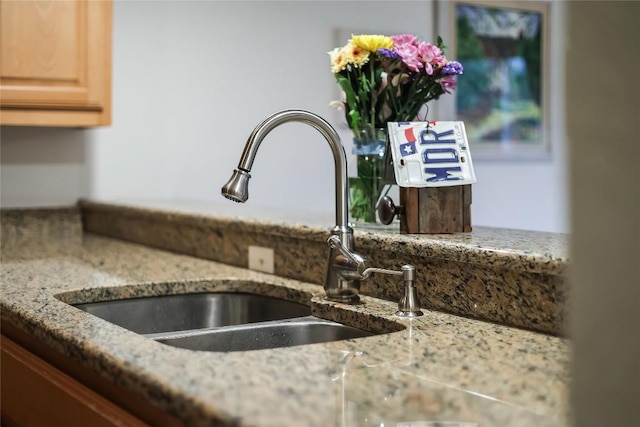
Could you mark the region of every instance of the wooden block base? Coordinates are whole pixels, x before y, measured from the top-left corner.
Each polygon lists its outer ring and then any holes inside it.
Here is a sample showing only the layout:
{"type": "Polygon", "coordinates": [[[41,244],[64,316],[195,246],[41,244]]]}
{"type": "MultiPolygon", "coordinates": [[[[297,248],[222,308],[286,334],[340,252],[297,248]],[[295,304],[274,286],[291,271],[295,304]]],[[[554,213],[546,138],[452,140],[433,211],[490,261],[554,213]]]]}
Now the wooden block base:
{"type": "Polygon", "coordinates": [[[471,220],[471,185],[461,185],[463,186],[416,188],[406,188],[400,187],[400,204],[403,208],[403,213],[400,217],[400,232],[406,234],[452,233],[472,231],[471,220]]]}

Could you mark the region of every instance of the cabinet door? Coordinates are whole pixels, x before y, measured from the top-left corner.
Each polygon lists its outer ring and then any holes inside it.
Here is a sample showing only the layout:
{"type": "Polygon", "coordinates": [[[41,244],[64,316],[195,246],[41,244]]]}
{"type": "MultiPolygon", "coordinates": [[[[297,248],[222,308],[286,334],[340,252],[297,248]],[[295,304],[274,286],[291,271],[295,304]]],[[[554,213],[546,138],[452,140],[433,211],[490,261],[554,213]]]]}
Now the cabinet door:
{"type": "Polygon", "coordinates": [[[2,335],[0,348],[1,362],[0,368],[2,376],[1,389],[1,408],[3,425],[12,426],[54,426],[82,427],[87,426],[98,427],[121,426],[142,427],[148,425],[102,397],[20,346],[2,335]]]}
{"type": "Polygon", "coordinates": [[[60,126],[94,126],[111,124],[111,56],[112,0],[24,0],[18,1],[0,0],[0,45],[1,49],[0,76],[1,124],[60,126]]]}

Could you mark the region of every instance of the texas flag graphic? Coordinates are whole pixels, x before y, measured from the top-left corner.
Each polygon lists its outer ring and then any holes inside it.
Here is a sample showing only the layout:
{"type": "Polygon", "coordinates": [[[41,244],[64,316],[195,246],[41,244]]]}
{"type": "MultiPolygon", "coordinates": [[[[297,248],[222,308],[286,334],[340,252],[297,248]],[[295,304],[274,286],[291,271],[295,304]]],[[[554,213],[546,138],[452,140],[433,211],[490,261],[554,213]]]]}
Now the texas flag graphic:
{"type": "Polygon", "coordinates": [[[417,153],[415,142],[407,142],[409,143],[400,144],[399,147],[402,157],[409,156],[417,153]]]}
{"type": "Polygon", "coordinates": [[[417,139],[415,135],[412,127],[409,127],[404,130],[404,137],[407,142],[399,145],[399,149],[402,156],[403,157],[409,156],[417,153],[416,145],[415,144],[417,139]]]}

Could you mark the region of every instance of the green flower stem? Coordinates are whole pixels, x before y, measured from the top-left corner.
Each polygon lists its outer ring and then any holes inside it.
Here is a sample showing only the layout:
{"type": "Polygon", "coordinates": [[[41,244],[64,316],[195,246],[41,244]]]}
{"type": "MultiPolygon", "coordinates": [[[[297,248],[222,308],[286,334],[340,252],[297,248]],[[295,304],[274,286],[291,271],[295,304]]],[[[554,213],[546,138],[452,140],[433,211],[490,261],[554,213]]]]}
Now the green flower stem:
{"type": "Polygon", "coordinates": [[[384,187],[382,181],[384,170],[384,156],[380,156],[380,149],[386,145],[386,128],[368,129],[368,123],[362,123],[363,128],[358,138],[353,138],[357,153],[356,158],[357,177],[349,177],[349,184],[351,200],[350,211],[352,219],[372,223],[376,223],[377,202],[384,187]]]}
{"type": "MultiPolygon", "coordinates": [[[[376,108],[376,104],[375,100],[376,94],[375,87],[370,87],[370,97],[371,95],[370,102],[369,123],[371,131],[375,133],[376,108]]],[[[375,71],[373,66],[369,66],[370,74],[370,81],[373,86],[375,76],[374,71],[375,71]]]]}
{"type": "Polygon", "coordinates": [[[351,215],[353,219],[369,222],[376,222],[376,213],[377,203],[381,190],[381,177],[383,170],[383,159],[375,155],[358,155],[357,160],[358,176],[349,179],[351,191],[351,215]]]}

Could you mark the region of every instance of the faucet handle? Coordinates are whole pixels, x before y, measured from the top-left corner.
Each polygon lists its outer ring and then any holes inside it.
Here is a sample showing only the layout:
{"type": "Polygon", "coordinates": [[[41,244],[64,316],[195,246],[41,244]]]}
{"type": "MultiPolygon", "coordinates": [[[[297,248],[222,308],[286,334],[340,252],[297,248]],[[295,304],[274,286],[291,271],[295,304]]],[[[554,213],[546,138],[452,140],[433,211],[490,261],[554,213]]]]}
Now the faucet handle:
{"type": "Polygon", "coordinates": [[[342,255],[355,265],[357,270],[358,274],[362,274],[362,272],[365,268],[365,264],[366,262],[364,258],[358,254],[349,250],[342,242],[338,236],[334,235],[330,236],[327,242],[330,248],[337,249],[340,253],[342,255]]]}

